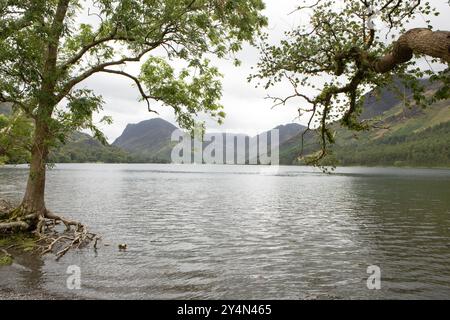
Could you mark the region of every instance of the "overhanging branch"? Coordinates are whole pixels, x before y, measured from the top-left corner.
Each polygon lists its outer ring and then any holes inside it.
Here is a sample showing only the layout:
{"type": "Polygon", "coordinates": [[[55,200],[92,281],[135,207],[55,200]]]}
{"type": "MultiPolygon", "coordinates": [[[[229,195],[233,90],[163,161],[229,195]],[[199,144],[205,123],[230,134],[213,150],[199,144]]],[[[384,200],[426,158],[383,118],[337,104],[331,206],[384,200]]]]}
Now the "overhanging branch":
{"type": "Polygon", "coordinates": [[[380,58],[376,59],[372,62],[373,70],[379,73],[386,73],[393,70],[397,65],[408,62],[413,58],[414,54],[418,54],[430,56],[434,58],[441,59],[444,63],[450,64],[450,31],[434,31],[424,28],[416,28],[408,31],[400,37],[394,44],[390,53],[380,58]]]}
{"type": "Polygon", "coordinates": [[[151,99],[158,100],[158,98],[146,94],[144,90],[142,85],[137,77],[131,75],[123,71],[114,70],[108,69],[104,69],[99,72],[101,72],[113,74],[115,74],[127,77],[133,80],[137,86],[138,89],[143,99],[147,103],[148,111],[151,112],[158,114],[159,113],[151,109],[150,102],[151,99]]]}
{"type": "Polygon", "coordinates": [[[156,48],[160,43],[152,45],[154,46],[149,47],[134,57],[125,57],[121,59],[113,61],[106,62],[93,67],[87,70],[83,73],[67,82],[62,88],[60,92],[56,97],[56,101],[59,102],[71,91],[73,87],[88,78],[94,74],[99,72],[103,72],[107,67],[121,65],[125,64],[128,62],[139,62],[142,57],[147,53],[156,48]]]}

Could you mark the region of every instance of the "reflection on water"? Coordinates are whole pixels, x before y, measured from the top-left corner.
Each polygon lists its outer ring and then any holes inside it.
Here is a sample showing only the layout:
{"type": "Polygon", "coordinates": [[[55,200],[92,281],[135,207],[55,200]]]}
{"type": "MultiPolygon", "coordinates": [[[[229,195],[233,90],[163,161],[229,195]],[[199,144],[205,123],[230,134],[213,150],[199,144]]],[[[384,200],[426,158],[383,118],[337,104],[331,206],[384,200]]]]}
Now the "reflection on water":
{"type": "MultiPolygon", "coordinates": [[[[59,165],[48,174],[47,205],[55,211],[82,221],[102,236],[107,244],[96,253],[91,250],[72,252],[56,263],[50,256],[43,261],[44,265],[23,262],[28,271],[16,272],[1,267],[0,289],[44,290],[55,295],[88,298],[177,298],[292,299],[315,298],[335,299],[348,298],[450,298],[450,170],[420,170],[344,168],[334,175],[324,175],[314,169],[299,167],[281,167],[276,171],[253,166],[101,165],[59,165]],[[66,289],[67,269],[68,265],[79,265],[82,272],[82,290],[74,292],[66,289]],[[379,265],[382,273],[382,290],[367,290],[368,265],[379,265]],[[128,252],[117,251],[117,243],[128,243],[128,252]],[[3,274],[15,275],[8,279],[3,274]]],[[[19,199],[25,183],[26,167],[0,169],[0,196],[19,199]]]]}

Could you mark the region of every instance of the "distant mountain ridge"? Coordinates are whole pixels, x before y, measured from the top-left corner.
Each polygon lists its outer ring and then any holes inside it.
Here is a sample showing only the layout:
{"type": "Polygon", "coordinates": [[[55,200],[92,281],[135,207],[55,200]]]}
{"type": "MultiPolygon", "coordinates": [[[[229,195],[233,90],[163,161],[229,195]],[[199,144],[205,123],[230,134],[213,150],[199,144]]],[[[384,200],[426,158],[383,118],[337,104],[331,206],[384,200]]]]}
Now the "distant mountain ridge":
{"type": "MultiPolygon", "coordinates": [[[[169,122],[159,118],[155,118],[147,120],[134,124],[128,124],[122,134],[114,141],[112,145],[120,148],[130,153],[135,162],[171,162],[171,153],[173,148],[177,142],[171,141],[171,134],[178,128],[169,122]]],[[[280,144],[295,136],[306,128],[296,123],[281,125],[275,128],[279,130],[279,140],[280,144]]],[[[245,139],[247,146],[249,140],[255,138],[244,134],[232,134],[233,137],[238,137],[245,139]]],[[[226,141],[228,134],[224,133],[214,133],[214,135],[222,135],[224,143],[226,141]]],[[[212,134],[206,133],[205,140],[212,134]]],[[[234,152],[236,154],[237,145],[235,143],[234,152]]],[[[226,151],[223,149],[225,163],[226,151]]],[[[203,143],[204,149],[209,143],[203,143]]]]}
{"type": "MultiPolygon", "coordinates": [[[[337,143],[332,147],[334,155],[340,165],[427,166],[441,166],[450,167],[450,100],[437,102],[425,109],[414,106],[405,108],[404,101],[411,98],[408,90],[403,91],[404,97],[399,96],[391,87],[367,93],[361,119],[370,119],[376,117],[380,120],[380,128],[365,132],[356,133],[336,126],[337,134],[337,143]]],[[[171,162],[171,152],[176,143],[171,141],[171,135],[178,127],[160,118],[153,118],[134,124],[128,124],[122,134],[110,145],[104,146],[96,139],[84,133],[74,132],[68,139],[66,145],[60,145],[50,153],[50,162],[78,162],[149,163],[153,162],[164,163],[171,162]]],[[[307,127],[294,123],[274,127],[279,130],[280,146],[280,163],[285,165],[300,164],[298,160],[301,150],[302,134],[307,127]]],[[[316,151],[318,147],[315,136],[311,132],[305,135],[304,148],[304,155],[316,151]]],[[[437,88],[435,84],[430,84],[426,79],[421,82],[426,88],[426,95],[432,96],[437,88]]],[[[11,111],[10,105],[0,103],[0,114],[8,115],[11,111]]],[[[234,134],[233,136],[245,139],[247,145],[254,137],[242,134],[234,134]]],[[[219,133],[226,141],[226,133],[219,133]]],[[[209,144],[204,142],[203,149],[209,144]]],[[[237,146],[235,144],[234,150],[236,155],[237,146]]],[[[248,151],[245,158],[248,159],[248,151]]]]}

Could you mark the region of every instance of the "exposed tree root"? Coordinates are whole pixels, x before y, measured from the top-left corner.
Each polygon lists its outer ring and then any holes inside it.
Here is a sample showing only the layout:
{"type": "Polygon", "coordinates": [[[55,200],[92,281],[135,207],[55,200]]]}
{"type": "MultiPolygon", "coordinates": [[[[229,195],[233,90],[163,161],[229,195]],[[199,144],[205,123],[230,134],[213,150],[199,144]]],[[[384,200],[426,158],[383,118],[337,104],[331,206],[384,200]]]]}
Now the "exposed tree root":
{"type": "MultiPolygon", "coordinates": [[[[97,248],[97,244],[100,239],[96,234],[89,232],[85,226],[78,222],[69,220],[55,214],[45,209],[43,212],[36,213],[25,215],[20,215],[20,207],[10,211],[7,215],[3,214],[0,220],[0,234],[13,234],[17,232],[29,232],[37,235],[36,248],[42,255],[49,253],[55,253],[57,260],[64,256],[70,249],[78,249],[86,246],[94,240],[94,248],[97,248]],[[65,230],[58,230],[61,223],[65,225],[65,230]],[[8,218],[4,219],[5,215],[8,218]]],[[[2,203],[5,208],[5,201],[2,203]]]]}
{"type": "Polygon", "coordinates": [[[13,222],[8,222],[0,223],[0,232],[5,231],[13,231],[15,230],[24,231],[28,230],[30,226],[25,222],[23,221],[17,221],[13,222]]]}
{"type": "Polygon", "coordinates": [[[94,247],[96,247],[99,237],[93,233],[89,232],[85,226],[79,223],[73,221],[69,221],[57,216],[53,215],[51,217],[40,221],[43,221],[42,225],[42,229],[39,233],[40,238],[36,241],[41,249],[42,254],[54,252],[58,260],[67,253],[71,248],[78,249],[85,246],[94,240],[94,247]],[[55,229],[59,222],[63,222],[67,229],[62,233],[55,231],[55,229]],[[70,227],[74,225],[74,229],[70,227]]]}

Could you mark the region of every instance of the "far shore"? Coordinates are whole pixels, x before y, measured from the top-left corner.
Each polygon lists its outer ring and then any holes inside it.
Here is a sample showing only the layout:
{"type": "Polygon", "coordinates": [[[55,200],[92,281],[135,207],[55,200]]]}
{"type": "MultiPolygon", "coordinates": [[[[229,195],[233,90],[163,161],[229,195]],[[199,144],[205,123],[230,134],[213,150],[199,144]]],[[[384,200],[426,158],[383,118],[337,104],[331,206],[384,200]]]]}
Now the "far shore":
{"type": "MultiPolygon", "coordinates": [[[[450,164],[447,166],[425,166],[403,165],[375,165],[371,166],[367,165],[337,165],[336,168],[376,168],[399,169],[431,169],[450,170],[450,164]]],[[[52,166],[57,165],[67,165],[71,164],[80,165],[86,164],[87,165],[140,165],[170,165],[173,163],[151,162],[144,162],[140,163],[130,162],[119,163],[109,162],[66,162],[62,163],[51,163],[52,166]]],[[[202,165],[221,166],[246,166],[253,167],[261,165],[249,164],[245,164],[241,165],[237,164],[203,164],[190,163],[186,164],[175,164],[178,165],[194,165],[198,166],[202,165]]],[[[279,167],[314,167],[300,164],[280,164],[279,167]]],[[[29,163],[19,163],[15,164],[0,164],[0,168],[3,166],[13,167],[20,166],[27,166],[29,163]]]]}

